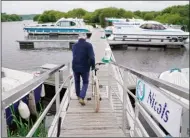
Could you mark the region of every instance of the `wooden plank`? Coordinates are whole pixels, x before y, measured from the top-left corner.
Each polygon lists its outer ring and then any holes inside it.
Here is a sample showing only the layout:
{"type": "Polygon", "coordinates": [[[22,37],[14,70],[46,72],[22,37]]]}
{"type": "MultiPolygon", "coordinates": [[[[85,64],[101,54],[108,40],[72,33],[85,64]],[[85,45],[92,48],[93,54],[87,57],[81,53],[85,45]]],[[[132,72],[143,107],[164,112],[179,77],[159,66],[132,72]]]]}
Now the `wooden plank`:
{"type": "Polygon", "coordinates": [[[67,134],[62,136],[63,137],[125,137],[124,134],[119,134],[121,133],[117,134],[88,134],[86,135],[82,134],[84,135],[80,135],[70,134],[71,135],[67,134]]]}
{"type": "Polygon", "coordinates": [[[121,130],[119,129],[109,129],[107,130],[90,130],[83,132],[80,130],[68,130],[70,131],[66,130],[65,129],[64,134],[74,134],[72,133],[79,134],[103,134],[107,133],[112,134],[116,134],[120,133],[121,130]]]}

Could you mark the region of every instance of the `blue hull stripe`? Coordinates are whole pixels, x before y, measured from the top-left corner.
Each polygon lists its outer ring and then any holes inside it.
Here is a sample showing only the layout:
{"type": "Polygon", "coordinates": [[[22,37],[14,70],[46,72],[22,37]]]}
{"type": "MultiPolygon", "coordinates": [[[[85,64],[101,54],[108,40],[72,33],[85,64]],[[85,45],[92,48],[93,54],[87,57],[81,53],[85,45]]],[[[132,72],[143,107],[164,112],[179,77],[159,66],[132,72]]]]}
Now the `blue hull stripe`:
{"type": "Polygon", "coordinates": [[[54,32],[82,32],[86,33],[90,31],[86,29],[74,29],[70,28],[72,29],[68,28],[64,29],[65,28],[25,28],[23,29],[31,32],[47,32],[45,33],[54,32]]]}

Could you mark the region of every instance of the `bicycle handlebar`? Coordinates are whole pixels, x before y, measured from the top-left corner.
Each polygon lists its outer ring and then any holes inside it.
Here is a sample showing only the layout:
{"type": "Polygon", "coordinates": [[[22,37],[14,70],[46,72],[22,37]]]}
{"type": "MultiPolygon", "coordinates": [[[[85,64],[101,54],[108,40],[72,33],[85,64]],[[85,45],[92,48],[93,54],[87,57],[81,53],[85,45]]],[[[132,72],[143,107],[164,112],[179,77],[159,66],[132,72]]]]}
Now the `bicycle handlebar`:
{"type": "Polygon", "coordinates": [[[102,65],[106,63],[99,62],[95,64],[95,66],[98,65],[102,65]]]}
{"type": "Polygon", "coordinates": [[[95,73],[95,77],[96,75],[96,73],[98,69],[96,67],[98,65],[105,65],[105,63],[99,62],[95,64],[95,70],[94,69],[95,73]]]}

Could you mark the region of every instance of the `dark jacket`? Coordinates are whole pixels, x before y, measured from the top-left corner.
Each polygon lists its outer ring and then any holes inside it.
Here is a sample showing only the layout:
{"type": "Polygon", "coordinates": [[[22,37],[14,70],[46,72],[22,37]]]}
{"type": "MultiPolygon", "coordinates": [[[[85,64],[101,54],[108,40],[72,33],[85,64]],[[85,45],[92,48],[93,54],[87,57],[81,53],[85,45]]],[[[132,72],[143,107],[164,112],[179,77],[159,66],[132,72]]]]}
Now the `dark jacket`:
{"type": "Polygon", "coordinates": [[[95,68],[95,57],[93,49],[92,44],[91,44],[84,39],[79,39],[78,42],[73,45],[72,49],[73,57],[72,64],[72,68],[74,72],[88,72],[90,71],[90,67],[95,68]]]}

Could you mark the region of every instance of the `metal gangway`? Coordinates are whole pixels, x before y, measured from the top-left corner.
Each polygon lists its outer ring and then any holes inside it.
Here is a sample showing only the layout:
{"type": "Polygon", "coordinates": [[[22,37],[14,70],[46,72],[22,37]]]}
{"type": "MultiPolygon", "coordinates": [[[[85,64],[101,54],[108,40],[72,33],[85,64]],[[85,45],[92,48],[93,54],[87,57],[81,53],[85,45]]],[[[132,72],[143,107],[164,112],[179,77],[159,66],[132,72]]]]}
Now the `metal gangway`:
{"type": "MultiPolygon", "coordinates": [[[[161,137],[168,135],[164,132],[163,128],[173,136],[179,135],[179,137],[185,137],[189,136],[189,105],[184,103],[179,99],[183,98],[189,101],[189,90],[156,78],[151,78],[133,69],[119,65],[113,62],[101,67],[98,76],[101,86],[106,88],[99,92],[103,95],[102,98],[100,112],[96,114],[93,110],[93,102],[87,102],[86,107],[80,107],[74,95],[74,82],[70,65],[69,62],[67,68],[64,64],[50,70],[28,82],[10,91],[9,92],[9,96],[2,96],[2,129],[1,133],[3,137],[7,137],[7,130],[5,108],[28,94],[35,88],[44,83],[44,81],[54,74],[55,78],[55,89],[56,93],[48,105],[30,130],[26,137],[32,137],[38,127],[48,112],[53,103],[56,101],[56,113],[52,123],[48,131],[47,137],[64,137],[71,136],[94,137],[99,136],[104,137],[108,136],[113,137],[147,137],[151,136],[146,127],[148,124],[156,136],[161,137]],[[125,82],[127,78],[126,77],[128,73],[130,73],[137,76],[137,86],[140,81],[149,87],[155,92],[158,98],[165,98],[165,102],[173,102],[177,107],[169,107],[171,115],[175,120],[170,121],[168,126],[168,123],[164,127],[159,116],[154,114],[154,109],[152,112],[146,105],[143,100],[143,94],[141,93],[135,94],[129,90],[125,82]],[[68,75],[60,85],[59,80],[59,73],[67,70],[69,71],[68,75]],[[60,100],[60,91],[68,81],[68,87],[61,101],[60,100]],[[181,97],[177,99],[164,91],[165,89],[181,97]],[[68,122],[80,118],[80,114],[85,115],[85,118],[77,120],[79,121],[75,123],[68,122]],[[133,98],[135,107],[133,108],[130,100],[129,95],[133,98]],[[178,127],[172,126],[174,130],[171,129],[172,122],[178,127]],[[174,117],[175,114],[179,114],[179,118],[174,117]],[[180,110],[174,111],[174,109],[178,107],[180,110]],[[99,124],[92,121],[99,121],[99,124]],[[179,127],[180,131],[175,132],[179,127]],[[90,122],[84,122],[84,120],[88,120],[90,122]],[[76,117],[72,117],[74,113],[76,117]],[[86,127],[90,129],[82,129],[86,127]],[[121,75],[121,70],[124,72],[121,75]],[[96,127],[91,126],[96,124],[96,127]],[[66,128],[71,127],[70,130],[66,128]],[[142,121],[144,118],[144,124],[142,121]],[[76,127],[78,125],[80,129],[76,127]]],[[[90,88],[88,92],[90,94],[90,88]]]]}

